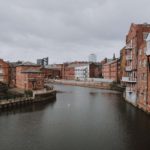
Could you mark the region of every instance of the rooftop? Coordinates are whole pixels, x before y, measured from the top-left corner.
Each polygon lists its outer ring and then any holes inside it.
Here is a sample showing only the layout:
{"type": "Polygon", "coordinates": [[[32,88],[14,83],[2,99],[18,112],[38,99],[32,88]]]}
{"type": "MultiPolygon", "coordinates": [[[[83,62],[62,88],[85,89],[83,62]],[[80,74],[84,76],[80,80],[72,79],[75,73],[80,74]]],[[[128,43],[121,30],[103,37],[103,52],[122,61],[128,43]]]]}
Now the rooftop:
{"type": "Polygon", "coordinates": [[[23,62],[17,66],[41,66],[34,63],[27,61],[28,62],[23,62]]]}
{"type": "Polygon", "coordinates": [[[31,68],[32,69],[27,69],[27,70],[20,72],[23,73],[41,73],[43,72],[39,69],[35,69],[31,68]]]}

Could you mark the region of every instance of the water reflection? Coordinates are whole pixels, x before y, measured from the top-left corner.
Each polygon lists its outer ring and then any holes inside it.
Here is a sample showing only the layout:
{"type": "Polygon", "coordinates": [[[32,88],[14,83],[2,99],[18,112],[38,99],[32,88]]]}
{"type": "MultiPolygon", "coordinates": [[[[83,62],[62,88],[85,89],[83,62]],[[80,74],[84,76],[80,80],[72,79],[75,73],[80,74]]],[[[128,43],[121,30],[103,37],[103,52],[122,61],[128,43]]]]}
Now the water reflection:
{"type": "Polygon", "coordinates": [[[123,101],[122,96],[118,93],[113,91],[109,91],[97,89],[85,88],[69,86],[58,85],[54,87],[59,91],[61,91],[57,93],[57,101],[52,103],[44,104],[39,104],[27,107],[22,110],[15,111],[15,116],[11,111],[9,115],[1,114],[0,119],[0,149],[5,150],[50,150],[48,149],[57,150],[117,150],[145,150],[149,149],[150,145],[149,139],[150,131],[150,121],[149,116],[123,101]]]}
{"type": "Polygon", "coordinates": [[[90,92],[89,94],[92,96],[95,96],[99,93],[95,92],[90,92]]]}

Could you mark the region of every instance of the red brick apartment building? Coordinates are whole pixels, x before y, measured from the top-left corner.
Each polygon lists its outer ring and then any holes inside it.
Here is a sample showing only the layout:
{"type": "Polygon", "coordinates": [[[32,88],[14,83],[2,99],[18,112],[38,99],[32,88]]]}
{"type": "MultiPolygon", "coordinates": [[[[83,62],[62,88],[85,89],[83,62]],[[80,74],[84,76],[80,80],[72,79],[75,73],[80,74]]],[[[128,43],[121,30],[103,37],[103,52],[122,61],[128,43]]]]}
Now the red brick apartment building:
{"type": "Polygon", "coordinates": [[[148,96],[149,94],[149,84],[147,84],[150,80],[148,80],[149,78],[149,69],[147,63],[148,65],[148,58],[146,53],[147,49],[147,42],[146,40],[150,31],[150,25],[148,24],[131,24],[130,30],[129,31],[126,37],[126,48],[125,46],[126,52],[126,74],[123,78],[122,76],[122,80],[126,85],[125,96],[126,100],[133,104],[143,108],[143,109],[147,109],[147,104],[149,103],[150,99],[148,96]]]}
{"type": "Polygon", "coordinates": [[[44,88],[44,75],[41,70],[41,66],[37,65],[34,64],[29,62],[26,62],[16,67],[16,87],[21,89],[28,90],[39,90],[44,88]]]}
{"type": "Polygon", "coordinates": [[[74,63],[64,63],[62,69],[62,79],[70,80],[74,80],[75,78],[75,66],[78,64],[74,63]]]}
{"type": "Polygon", "coordinates": [[[9,72],[10,80],[9,87],[13,88],[16,87],[16,67],[21,64],[22,64],[22,61],[18,61],[16,62],[9,62],[9,72]]]}
{"type": "Polygon", "coordinates": [[[9,63],[4,61],[3,59],[0,59],[0,82],[2,82],[8,85],[9,85],[10,81],[10,74],[9,63]]]}
{"type": "Polygon", "coordinates": [[[120,79],[123,79],[121,78],[126,76],[125,66],[126,68],[126,50],[124,46],[120,51],[120,79]]]}
{"type": "MultiPolygon", "coordinates": [[[[149,37],[150,30],[146,33],[145,31],[144,36],[144,40],[141,45],[139,50],[138,57],[138,61],[137,78],[137,104],[138,106],[146,111],[150,112],[150,46],[150,35],[149,37]]],[[[150,29],[150,26],[149,27],[150,29]]]]}
{"type": "Polygon", "coordinates": [[[69,63],[63,64],[62,71],[62,78],[68,80],[82,79],[82,80],[86,78],[98,78],[102,76],[102,65],[100,63],[96,63],[82,62],[71,62],[73,63],[69,63]],[[86,68],[86,72],[85,70],[86,68]]]}
{"type": "Polygon", "coordinates": [[[110,61],[104,64],[103,65],[103,72],[102,70],[103,77],[104,79],[108,79],[118,82],[120,81],[120,59],[117,59],[110,61]]]}
{"type": "Polygon", "coordinates": [[[62,64],[51,64],[53,65],[48,65],[43,68],[42,69],[43,74],[44,72],[44,78],[47,79],[61,79],[62,77],[62,64]]]}
{"type": "Polygon", "coordinates": [[[1,59],[0,60],[0,81],[6,84],[10,87],[15,87],[16,83],[16,66],[22,63],[23,62],[17,61],[19,62],[7,62],[1,59]]]}

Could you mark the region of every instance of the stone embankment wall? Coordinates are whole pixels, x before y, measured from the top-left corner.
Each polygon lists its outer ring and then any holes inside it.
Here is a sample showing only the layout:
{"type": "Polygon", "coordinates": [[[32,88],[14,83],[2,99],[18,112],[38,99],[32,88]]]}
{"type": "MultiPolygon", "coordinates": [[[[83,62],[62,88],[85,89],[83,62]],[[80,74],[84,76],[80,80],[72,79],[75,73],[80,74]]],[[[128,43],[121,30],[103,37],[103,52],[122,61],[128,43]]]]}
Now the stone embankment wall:
{"type": "Polygon", "coordinates": [[[34,96],[32,97],[23,97],[12,99],[4,100],[0,100],[0,110],[5,110],[14,108],[18,107],[22,107],[26,105],[27,104],[31,104],[39,102],[50,101],[56,100],[56,92],[55,90],[51,90],[51,91],[44,92],[34,93],[34,96]]]}
{"type": "Polygon", "coordinates": [[[123,92],[123,90],[121,86],[115,83],[111,82],[100,82],[86,81],[82,81],[66,80],[51,80],[50,83],[56,84],[60,84],[69,85],[76,86],[87,87],[101,89],[111,90],[115,90],[121,92],[123,92]]]}
{"type": "Polygon", "coordinates": [[[82,81],[74,81],[60,80],[56,80],[52,83],[59,84],[70,85],[74,86],[89,87],[93,88],[106,89],[110,89],[110,83],[106,83],[98,82],[100,83],[96,82],[98,83],[94,82],[88,82],[84,81],[86,82],[82,81]]]}

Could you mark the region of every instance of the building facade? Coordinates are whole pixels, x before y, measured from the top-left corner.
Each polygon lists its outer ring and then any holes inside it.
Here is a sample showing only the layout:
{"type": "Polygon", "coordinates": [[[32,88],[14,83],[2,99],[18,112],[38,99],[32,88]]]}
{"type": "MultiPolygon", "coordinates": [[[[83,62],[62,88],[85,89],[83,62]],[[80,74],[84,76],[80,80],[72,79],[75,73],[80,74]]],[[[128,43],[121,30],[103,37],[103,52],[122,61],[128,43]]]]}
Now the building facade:
{"type": "Polygon", "coordinates": [[[39,90],[44,88],[44,75],[41,70],[41,66],[36,65],[29,63],[25,63],[16,67],[16,87],[21,89],[28,90],[39,90]]]}
{"type": "MultiPolygon", "coordinates": [[[[150,60],[149,62],[150,56],[149,54],[150,50],[149,46],[150,40],[149,35],[150,29],[147,33],[147,36],[145,36],[143,42],[140,47],[138,55],[138,61],[137,78],[137,103],[138,107],[139,107],[144,110],[150,112],[150,79],[149,81],[150,77],[150,69],[149,64],[150,60]]],[[[146,35],[146,32],[145,33],[146,35]]]]}
{"type": "Polygon", "coordinates": [[[148,34],[148,36],[146,40],[146,48],[147,62],[147,77],[148,75],[147,80],[147,102],[146,105],[147,103],[147,108],[146,108],[149,113],[150,111],[150,34],[148,34]]]}
{"type": "Polygon", "coordinates": [[[103,63],[103,67],[102,74],[104,79],[108,79],[118,82],[120,81],[120,59],[116,59],[111,61],[110,61],[104,64],[103,63]]]}
{"type": "Polygon", "coordinates": [[[89,62],[93,62],[93,63],[97,62],[97,59],[96,54],[90,54],[88,58],[89,62]]]}
{"type": "Polygon", "coordinates": [[[91,76],[89,75],[90,69],[90,65],[88,64],[84,64],[86,65],[82,65],[75,67],[75,79],[78,80],[85,80],[91,76]]]}
{"type": "Polygon", "coordinates": [[[8,85],[10,84],[10,67],[8,62],[6,62],[2,59],[0,59],[0,82],[2,82],[8,85]]]}
{"type": "Polygon", "coordinates": [[[47,79],[61,79],[62,77],[61,71],[62,69],[62,65],[58,65],[60,66],[56,65],[55,66],[53,65],[47,65],[49,66],[45,66],[45,67],[41,69],[44,74],[44,78],[47,79]]]}
{"type": "Polygon", "coordinates": [[[62,79],[69,80],[74,80],[75,78],[75,64],[70,63],[72,64],[66,63],[64,65],[63,63],[62,72],[62,79]]]}
{"type": "Polygon", "coordinates": [[[139,105],[141,108],[141,103],[147,99],[147,85],[146,87],[148,76],[147,69],[148,71],[147,64],[147,57],[145,52],[146,44],[146,38],[148,34],[150,31],[150,25],[148,24],[131,24],[130,30],[129,31],[126,37],[126,48],[125,46],[126,52],[126,76],[124,77],[122,77],[122,81],[126,84],[125,97],[126,100],[134,105],[139,105]]]}
{"type": "Polygon", "coordinates": [[[75,79],[78,80],[86,80],[88,78],[98,78],[102,77],[102,65],[99,63],[89,63],[85,64],[80,64],[80,65],[75,67],[75,79]]]}
{"type": "Polygon", "coordinates": [[[126,67],[125,69],[126,65],[126,50],[124,46],[120,51],[120,79],[123,79],[121,78],[126,76],[126,70],[125,72],[126,67]]]}

